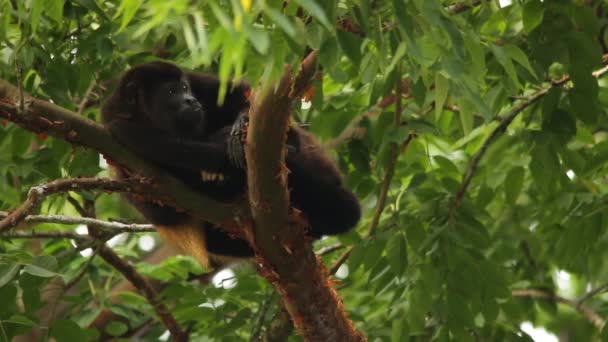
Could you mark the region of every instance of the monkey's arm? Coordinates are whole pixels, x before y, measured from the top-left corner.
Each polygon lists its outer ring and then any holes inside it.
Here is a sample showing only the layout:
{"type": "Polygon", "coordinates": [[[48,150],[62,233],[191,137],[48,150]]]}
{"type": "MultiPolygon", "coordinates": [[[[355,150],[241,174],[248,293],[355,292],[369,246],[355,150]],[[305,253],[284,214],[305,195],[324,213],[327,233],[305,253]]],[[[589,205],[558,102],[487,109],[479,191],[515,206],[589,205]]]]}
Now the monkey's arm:
{"type": "MultiPolygon", "coordinates": [[[[249,119],[248,110],[244,110],[239,115],[231,127],[229,131],[224,131],[227,136],[227,151],[229,160],[234,167],[241,169],[246,169],[246,162],[244,149],[249,119]]],[[[299,143],[296,132],[291,128],[288,133],[286,145],[288,156],[292,156],[299,151],[299,143]]]]}
{"type": "Polygon", "coordinates": [[[221,141],[201,142],[197,141],[179,140],[170,137],[158,130],[138,123],[122,119],[118,119],[106,124],[112,135],[117,141],[145,159],[165,166],[189,169],[197,171],[204,170],[212,172],[222,172],[230,167],[225,142],[221,141]]]}

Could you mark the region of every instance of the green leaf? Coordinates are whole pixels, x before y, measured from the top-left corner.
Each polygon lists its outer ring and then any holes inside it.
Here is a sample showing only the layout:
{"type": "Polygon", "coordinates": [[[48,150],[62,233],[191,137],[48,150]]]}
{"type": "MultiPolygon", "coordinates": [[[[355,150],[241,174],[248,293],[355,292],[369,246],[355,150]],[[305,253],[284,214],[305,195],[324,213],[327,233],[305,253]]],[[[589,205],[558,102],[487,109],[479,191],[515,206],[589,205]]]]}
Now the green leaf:
{"type": "Polygon", "coordinates": [[[362,263],[365,256],[366,248],[365,249],[362,245],[358,245],[354,247],[353,251],[348,259],[348,261],[349,271],[352,272],[356,271],[362,263]]]}
{"type": "Polygon", "coordinates": [[[505,47],[505,48],[507,55],[525,68],[530,72],[530,74],[536,78],[537,76],[529,61],[529,60],[525,53],[518,47],[514,45],[509,45],[505,47]]]}
{"type": "Polygon", "coordinates": [[[66,0],[44,0],[46,1],[42,1],[45,5],[44,9],[46,14],[52,19],[57,22],[61,22],[61,21],[63,17],[63,9],[65,1],[66,0]]]}
{"type": "Polygon", "coordinates": [[[461,124],[464,134],[469,134],[471,131],[473,127],[473,114],[470,108],[464,107],[461,106],[461,109],[459,113],[459,116],[461,124]]]}
{"type": "Polygon", "coordinates": [[[334,37],[330,37],[324,41],[319,51],[319,57],[323,65],[325,65],[329,68],[333,68],[337,63],[339,57],[339,53],[338,44],[334,37]]]}
{"type": "MultiPolygon", "coordinates": [[[[29,19],[31,24],[32,30],[32,31],[36,32],[38,28],[40,20],[41,15],[43,11],[44,1],[40,0],[39,0],[31,2],[31,7],[30,15],[29,19]]],[[[10,6],[9,8],[8,6],[8,2],[7,1],[7,5],[4,9],[10,11],[8,12],[3,12],[8,14],[11,10],[10,6]]],[[[10,15],[6,15],[5,18],[10,18],[10,15]]]]}
{"type": "Polygon", "coordinates": [[[449,88],[449,81],[439,72],[435,74],[435,119],[437,123],[443,111],[443,107],[447,99],[449,88]]]}
{"type": "Polygon", "coordinates": [[[409,27],[410,25],[407,20],[407,12],[405,2],[406,4],[406,0],[392,0],[393,7],[394,13],[397,18],[397,21],[401,28],[405,31],[409,31],[409,27]]]}
{"type": "Polygon", "coordinates": [[[522,189],[524,180],[525,172],[524,167],[513,167],[508,173],[505,180],[505,193],[506,199],[509,204],[514,204],[522,189]]]}
{"type": "Polygon", "coordinates": [[[43,277],[52,277],[59,276],[59,274],[34,265],[27,265],[24,267],[24,271],[34,276],[43,277]]]}
{"type": "Polygon", "coordinates": [[[0,287],[2,287],[12,280],[19,271],[21,267],[19,264],[15,263],[13,264],[0,264],[0,287]]]}
{"type": "Polygon", "coordinates": [[[116,321],[112,321],[106,326],[105,330],[110,336],[114,336],[116,337],[120,336],[124,334],[128,331],[129,327],[125,324],[121,322],[116,321]]]}
{"type": "MultiPolygon", "coordinates": [[[[249,41],[256,50],[259,53],[263,55],[267,53],[268,49],[270,46],[270,39],[268,33],[264,30],[249,25],[245,25],[244,31],[249,41]]],[[[234,60],[242,60],[244,56],[234,56],[234,60]]]]}
{"type": "Polygon", "coordinates": [[[403,43],[400,43],[395,52],[391,60],[391,62],[385,71],[386,76],[387,75],[391,73],[394,70],[398,63],[402,61],[406,51],[406,44],[402,42],[403,43]]]}
{"type": "Polygon", "coordinates": [[[517,75],[516,70],[511,60],[507,54],[506,49],[500,46],[496,45],[491,45],[491,50],[496,58],[496,59],[503,67],[505,71],[509,77],[517,87],[521,88],[522,87],[520,83],[517,75]]]}
{"type": "Polygon", "coordinates": [[[523,7],[523,11],[522,20],[523,18],[524,32],[529,33],[541,24],[543,17],[543,3],[539,0],[529,0],[524,3],[523,7]]]}
{"type": "Polygon", "coordinates": [[[127,26],[133,18],[137,10],[141,6],[142,2],[137,0],[122,0],[117,12],[116,17],[122,14],[121,24],[119,30],[120,32],[127,27],[127,26]]]}
{"type": "Polygon", "coordinates": [[[608,324],[605,324],[601,332],[600,337],[602,342],[608,342],[608,324]]]}
{"type": "Polygon", "coordinates": [[[32,327],[37,326],[38,324],[30,319],[22,315],[14,315],[9,318],[10,319],[4,320],[3,319],[2,323],[10,323],[27,326],[32,327]]]}
{"type": "Polygon", "coordinates": [[[338,30],[336,33],[338,41],[342,49],[346,55],[352,62],[357,68],[360,65],[362,56],[361,53],[361,47],[362,39],[358,36],[352,33],[338,30]]]}
{"type": "Polygon", "coordinates": [[[32,264],[29,264],[24,267],[24,272],[28,273],[34,276],[41,277],[53,277],[61,275],[55,272],[58,265],[55,257],[51,256],[39,256],[34,258],[32,264]]]}
{"type": "Polygon", "coordinates": [[[530,171],[535,183],[541,191],[547,194],[555,193],[556,189],[557,181],[560,171],[560,163],[557,155],[550,145],[539,142],[541,143],[536,143],[531,152],[531,161],[529,165],[530,171]]]}
{"type": "Polygon", "coordinates": [[[88,9],[94,12],[106,21],[110,21],[106,14],[99,6],[94,0],[75,0],[73,1],[88,9]]]}
{"type": "Polygon", "coordinates": [[[365,256],[363,262],[365,269],[369,270],[377,264],[386,246],[386,240],[379,238],[374,238],[365,245],[365,256]]]}
{"type": "Polygon", "coordinates": [[[334,30],[327,17],[322,7],[321,7],[313,0],[297,0],[296,3],[299,3],[310,15],[316,19],[330,32],[334,30]]]}
{"type": "Polygon", "coordinates": [[[270,7],[264,8],[264,13],[266,13],[276,25],[278,25],[288,36],[292,38],[296,38],[296,28],[289,19],[280,12],[270,7]]]}
{"type": "Polygon", "coordinates": [[[576,135],[576,121],[573,115],[566,111],[558,109],[547,113],[543,113],[542,130],[552,134],[556,142],[561,145],[565,144],[576,135]]]}
{"type": "Polygon", "coordinates": [[[14,283],[10,283],[0,288],[0,302],[4,304],[0,306],[0,314],[3,317],[9,317],[12,313],[17,312],[17,288],[14,283]]]}
{"type": "Polygon", "coordinates": [[[413,98],[415,102],[418,106],[422,106],[424,104],[426,95],[426,88],[422,78],[420,78],[415,82],[414,82],[411,89],[413,98]]]}
{"type": "Polygon", "coordinates": [[[400,276],[404,274],[406,267],[407,269],[408,259],[407,250],[405,238],[402,234],[397,234],[391,238],[388,242],[386,249],[387,257],[389,264],[393,272],[398,276],[400,276]]]}
{"type": "Polygon", "coordinates": [[[478,35],[472,32],[467,32],[463,37],[465,45],[471,57],[471,61],[470,66],[474,72],[474,76],[481,81],[484,81],[484,77],[487,72],[486,61],[485,56],[486,52],[484,48],[485,46],[481,41],[478,35]]]}
{"type": "Polygon", "coordinates": [[[407,319],[407,315],[402,314],[395,318],[392,322],[391,335],[391,342],[400,342],[409,340],[409,329],[407,319]]]}
{"type": "Polygon", "coordinates": [[[83,329],[77,324],[74,321],[66,319],[62,319],[53,322],[50,329],[50,336],[55,338],[59,342],[81,342],[86,340],[86,335],[83,329]]]}

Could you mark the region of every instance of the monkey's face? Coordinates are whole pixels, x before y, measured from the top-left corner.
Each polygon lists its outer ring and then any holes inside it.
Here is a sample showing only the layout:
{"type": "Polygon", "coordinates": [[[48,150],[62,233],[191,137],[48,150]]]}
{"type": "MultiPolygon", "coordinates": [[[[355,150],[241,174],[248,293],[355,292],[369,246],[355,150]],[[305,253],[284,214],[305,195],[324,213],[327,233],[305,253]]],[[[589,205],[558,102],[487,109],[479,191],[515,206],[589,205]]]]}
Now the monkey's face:
{"type": "Polygon", "coordinates": [[[206,114],[204,109],[198,100],[193,96],[188,82],[184,78],[175,81],[165,82],[160,84],[149,92],[149,97],[146,102],[150,104],[147,108],[147,112],[151,119],[163,130],[167,130],[179,136],[194,136],[204,134],[206,127],[206,114]]]}

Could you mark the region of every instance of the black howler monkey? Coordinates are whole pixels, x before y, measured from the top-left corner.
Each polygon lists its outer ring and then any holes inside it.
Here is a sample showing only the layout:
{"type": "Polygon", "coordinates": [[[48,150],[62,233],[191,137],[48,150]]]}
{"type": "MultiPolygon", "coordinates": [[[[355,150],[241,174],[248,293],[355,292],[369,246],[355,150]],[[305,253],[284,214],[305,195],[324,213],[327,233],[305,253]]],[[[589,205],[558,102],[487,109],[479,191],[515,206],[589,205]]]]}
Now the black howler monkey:
{"type": "MultiPolygon", "coordinates": [[[[117,89],[106,101],[102,109],[103,121],[116,140],[143,158],[164,169],[194,189],[217,200],[229,201],[246,192],[246,178],[242,142],[236,133],[242,128],[249,106],[247,97],[250,87],[245,83],[231,83],[222,105],[217,104],[220,81],[215,76],[192,72],[186,72],[174,65],[162,62],[152,62],[131,68],[122,76],[117,89]]],[[[329,160],[311,134],[297,127],[290,127],[287,142],[290,148],[285,161],[289,169],[288,184],[292,206],[300,209],[310,224],[310,235],[314,238],[342,233],[354,227],[360,218],[360,206],[354,194],[343,186],[341,174],[334,163],[329,160]]],[[[245,258],[253,255],[253,251],[245,240],[234,238],[220,229],[173,208],[127,196],[130,203],[157,227],[162,236],[193,255],[206,266],[209,261],[222,263],[227,258],[245,258]]],[[[114,177],[126,177],[129,171],[113,168],[114,177]]]]}

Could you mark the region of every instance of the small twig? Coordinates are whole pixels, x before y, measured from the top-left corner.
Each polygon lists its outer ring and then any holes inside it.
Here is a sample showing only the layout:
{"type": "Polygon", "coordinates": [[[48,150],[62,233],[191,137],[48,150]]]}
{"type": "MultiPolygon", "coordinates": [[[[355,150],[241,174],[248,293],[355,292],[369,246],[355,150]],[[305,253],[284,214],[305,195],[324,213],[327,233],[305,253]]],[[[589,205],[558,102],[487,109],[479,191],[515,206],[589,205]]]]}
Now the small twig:
{"type": "Polygon", "coordinates": [[[148,193],[149,186],[137,180],[113,180],[101,178],[76,178],[74,179],[59,179],[46,184],[35,186],[30,189],[26,200],[16,209],[11,212],[4,218],[0,222],[0,232],[5,231],[15,226],[24,220],[27,216],[38,208],[41,203],[48,195],[60,192],[74,191],[93,190],[95,189],[107,191],[127,192],[140,194],[144,194],[148,193]]]}
{"type": "Polygon", "coordinates": [[[262,303],[259,310],[257,321],[253,326],[250,341],[255,342],[260,340],[260,335],[262,331],[262,327],[263,327],[266,320],[266,315],[271,305],[274,301],[275,295],[276,297],[276,292],[272,290],[272,291],[265,299],[262,303]]]}
{"type": "Polygon", "coordinates": [[[182,330],[175,319],[166,306],[159,300],[157,292],[147,280],[135,270],[135,268],[126,261],[121,258],[111,249],[105,245],[101,245],[98,252],[101,257],[110,265],[117,270],[137,288],[140,293],[142,293],[147,300],[153,307],[156,313],[164,325],[171,334],[173,340],[181,342],[188,340],[187,334],[182,330]]]}
{"type": "Polygon", "coordinates": [[[84,95],[78,107],[77,113],[78,115],[82,115],[82,114],[87,107],[91,99],[92,94],[96,87],[97,83],[97,73],[94,78],[91,82],[84,95]]]}
{"type": "MultiPolygon", "coordinates": [[[[127,224],[119,222],[112,222],[96,219],[85,217],[74,217],[62,215],[27,215],[23,221],[33,223],[50,223],[66,225],[86,225],[93,224],[102,228],[119,230],[132,233],[155,232],[156,230],[152,224],[127,224]]],[[[0,211],[0,218],[8,216],[8,212],[0,211]]]]}
{"type": "Polygon", "coordinates": [[[466,11],[471,9],[481,4],[483,1],[479,0],[475,0],[471,2],[462,2],[453,4],[447,7],[446,9],[449,13],[454,14],[459,14],[466,11]]]}
{"type": "Polygon", "coordinates": [[[328,141],[324,144],[324,148],[329,149],[334,149],[339,146],[349,141],[357,134],[358,130],[358,126],[360,122],[364,119],[368,117],[372,117],[380,112],[395,102],[396,98],[395,95],[392,94],[385,97],[379,101],[370,109],[364,113],[359,115],[353,119],[351,121],[343,131],[339,135],[332,139],[328,141]]]}
{"type": "Polygon", "coordinates": [[[287,341],[288,337],[292,334],[293,326],[290,315],[283,304],[278,308],[276,313],[272,319],[270,325],[264,335],[261,341],[268,342],[280,342],[287,341]]]}
{"type": "Polygon", "coordinates": [[[319,256],[323,256],[339,250],[345,248],[345,246],[339,243],[336,244],[324,247],[318,250],[315,254],[319,256]]]}
{"type": "MultiPolygon", "coordinates": [[[[58,299],[62,297],[74,286],[87,274],[88,270],[94,259],[97,254],[98,248],[96,248],[94,252],[72,280],[61,287],[58,292],[54,297],[58,299]]],[[[57,311],[59,300],[55,300],[51,305],[52,305],[49,316],[49,322],[53,321],[57,311]]],[[[46,333],[48,339],[48,329],[46,333]]],[[[60,283],[63,284],[63,282],[60,283]]]]}
{"type": "Polygon", "coordinates": [[[3,239],[51,239],[55,238],[62,239],[85,240],[90,240],[90,237],[72,232],[57,231],[53,232],[31,232],[15,231],[10,232],[5,232],[0,234],[0,238],[3,239]]]}
{"type": "MultiPolygon", "coordinates": [[[[18,109],[20,114],[23,114],[25,111],[25,99],[23,85],[22,73],[22,69],[19,63],[19,59],[15,57],[15,71],[17,83],[19,97],[18,102],[19,104],[18,109]]],[[[16,52],[23,46],[20,42],[19,48],[16,52]]]]}
{"type": "MultiPolygon", "coordinates": [[[[458,190],[450,204],[448,217],[451,219],[455,211],[460,205],[481,160],[487,151],[490,145],[494,143],[507,129],[508,127],[521,112],[542,98],[554,87],[564,86],[570,79],[569,75],[551,83],[551,85],[538,91],[531,96],[527,98],[517,105],[513,107],[509,113],[491,133],[486,139],[483,144],[471,160],[463,178],[463,181],[459,190],[458,190]]],[[[593,76],[597,78],[601,77],[608,72],[608,65],[593,72],[593,76]]],[[[608,53],[602,57],[605,64],[608,60],[608,53]]]]}
{"type": "Polygon", "coordinates": [[[576,301],[562,297],[551,292],[533,289],[526,289],[524,290],[512,290],[511,293],[513,297],[524,297],[545,299],[552,300],[558,303],[566,304],[575,310],[579,312],[584,316],[601,332],[606,322],[604,319],[600,317],[597,313],[587,306],[576,301]]]}
{"type": "Polygon", "coordinates": [[[576,302],[577,302],[577,306],[581,306],[584,302],[593,297],[601,293],[608,291],[608,283],[599,286],[591,290],[580,297],[576,302]]]}
{"type": "Polygon", "coordinates": [[[86,212],[79,202],[73,197],[69,195],[67,196],[67,200],[75,209],[81,216],[86,216],[86,212]]]}
{"type": "Polygon", "coordinates": [[[63,290],[67,292],[68,290],[74,286],[85,276],[88,271],[88,269],[92,264],[94,260],[98,253],[98,248],[95,248],[93,253],[82,267],[77,275],[65,285],[65,289],[63,290]]]}
{"type": "MultiPolygon", "coordinates": [[[[393,141],[389,146],[390,150],[390,155],[385,168],[385,173],[375,212],[371,223],[365,238],[368,238],[374,235],[379,224],[382,213],[385,207],[386,201],[394,173],[398,158],[402,149],[403,148],[393,141]]],[[[395,86],[395,95],[396,101],[394,117],[394,125],[397,130],[401,124],[401,117],[402,107],[401,103],[402,97],[402,82],[398,81],[395,86]]],[[[355,248],[351,246],[340,256],[328,270],[329,274],[335,274],[340,267],[348,258],[354,249],[355,248]]],[[[404,146],[408,146],[407,145],[411,139],[409,135],[404,146]]]]}

